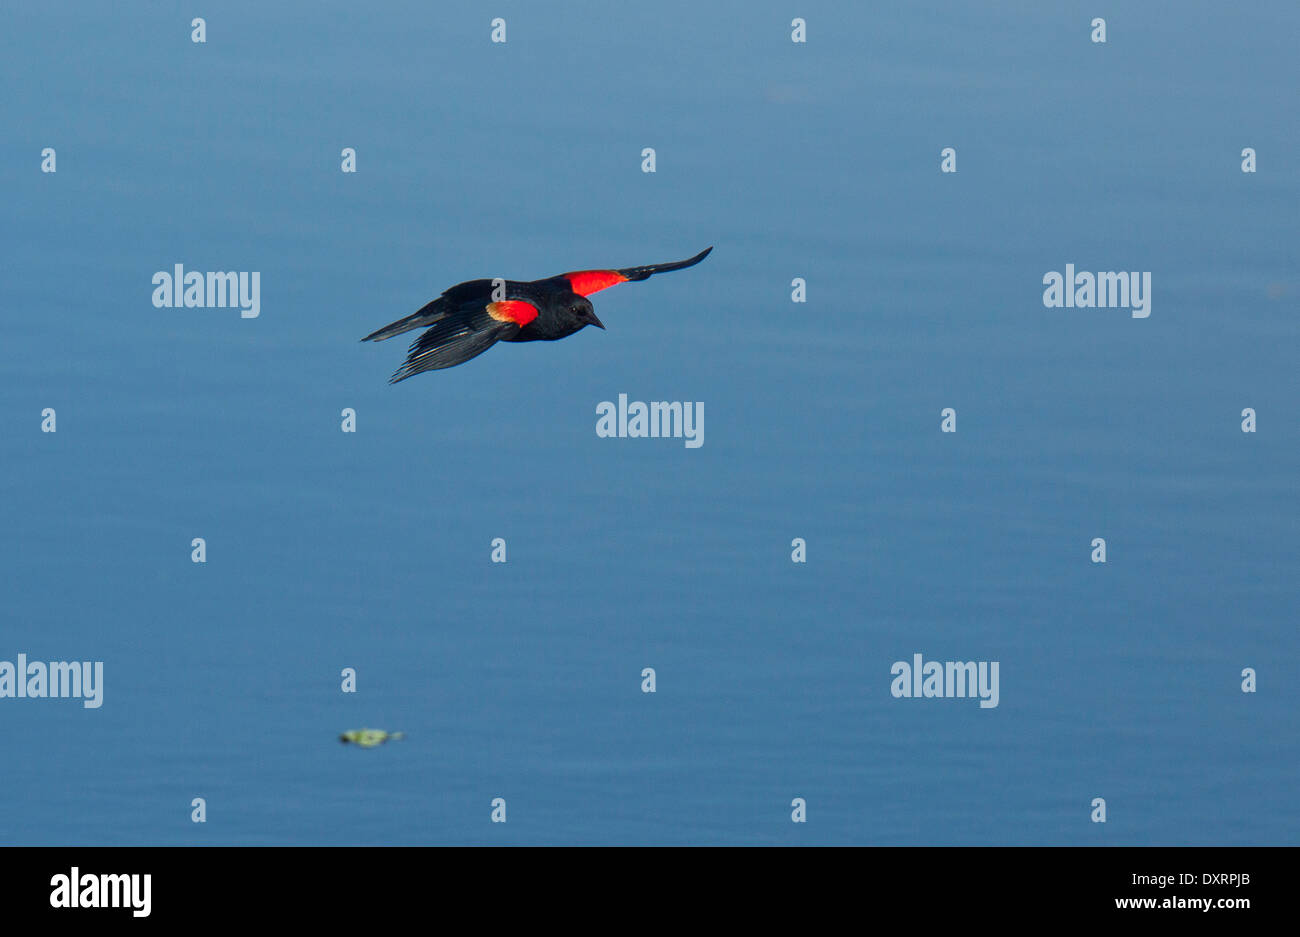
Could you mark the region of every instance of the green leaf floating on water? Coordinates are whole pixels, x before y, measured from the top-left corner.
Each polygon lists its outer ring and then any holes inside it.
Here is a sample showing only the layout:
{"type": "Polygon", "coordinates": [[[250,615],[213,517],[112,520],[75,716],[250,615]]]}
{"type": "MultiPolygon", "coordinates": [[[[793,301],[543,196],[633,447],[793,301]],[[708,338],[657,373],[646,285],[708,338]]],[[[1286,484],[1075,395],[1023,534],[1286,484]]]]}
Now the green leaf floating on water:
{"type": "Polygon", "coordinates": [[[398,740],[404,738],[404,733],[400,732],[391,733],[383,730],[364,728],[344,731],[339,737],[340,742],[347,744],[354,744],[364,748],[371,748],[392,740],[398,740]]]}

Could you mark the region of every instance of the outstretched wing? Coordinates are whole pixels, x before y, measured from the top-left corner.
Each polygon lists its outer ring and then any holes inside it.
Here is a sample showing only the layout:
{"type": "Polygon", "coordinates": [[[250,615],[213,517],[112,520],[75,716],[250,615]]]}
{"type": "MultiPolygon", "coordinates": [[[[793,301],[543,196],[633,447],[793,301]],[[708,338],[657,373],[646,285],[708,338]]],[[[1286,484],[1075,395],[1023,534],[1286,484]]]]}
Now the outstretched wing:
{"type": "MultiPolygon", "coordinates": [[[[501,339],[511,337],[538,316],[538,308],[532,303],[518,298],[495,302],[491,300],[495,280],[481,279],[458,284],[413,314],[390,324],[366,336],[362,341],[379,341],[418,328],[428,328],[410,346],[406,360],[389,381],[395,383],[424,371],[450,367],[476,356],[501,339]]],[[[507,289],[513,292],[519,285],[506,281],[507,289]]]]}
{"type": "Polygon", "coordinates": [[[704,259],[712,250],[711,246],[693,257],[682,261],[618,269],[576,271],[562,274],[555,278],[567,280],[574,293],[585,296],[614,285],[625,282],[643,280],[655,274],[683,269],[695,265],[704,259]]]}
{"type": "Polygon", "coordinates": [[[531,303],[519,299],[485,303],[480,299],[462,303],[446,310],[430,327],[411,344],[406,361],[390,379],[391,384],[425,371],[446,368],[462,363],[482,353],[498,341],[516,335],[522,327],[537,317],[539,309],[531,303]]]}

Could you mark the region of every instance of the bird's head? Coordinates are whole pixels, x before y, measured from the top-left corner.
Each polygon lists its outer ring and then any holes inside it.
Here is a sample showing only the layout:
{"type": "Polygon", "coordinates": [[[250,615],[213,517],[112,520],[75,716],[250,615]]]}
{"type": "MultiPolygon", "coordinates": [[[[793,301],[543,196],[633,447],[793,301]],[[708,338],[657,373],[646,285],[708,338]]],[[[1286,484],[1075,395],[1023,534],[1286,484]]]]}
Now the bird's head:
{"type": "Polygon", "coordinates": [[[606,328],[596,315],[592,304],[585,296],[575,295],[568,301],[568,311],[579,324],[579,328],[584,327],[589,324],[604,329],[606,328]]]}

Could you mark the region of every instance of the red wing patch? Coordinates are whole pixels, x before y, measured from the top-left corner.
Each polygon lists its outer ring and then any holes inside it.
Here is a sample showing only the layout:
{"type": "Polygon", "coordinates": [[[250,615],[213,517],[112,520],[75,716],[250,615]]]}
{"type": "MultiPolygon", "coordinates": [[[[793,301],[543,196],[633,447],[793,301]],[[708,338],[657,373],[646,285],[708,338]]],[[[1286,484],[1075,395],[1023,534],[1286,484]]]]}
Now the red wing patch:
{"type": "Polygon", "coordinates": [[[507,300],[488,304],[486,310],[492,319],[502,322],[512,322],[522,327],[527,325],[538,317],[539,313],[538,309],[529,302],[517,300],[507,300]]]}
{"type": "Polygon", "coordinates": [[[562,276],[570,282],[572,291],[579,295],[586,296],[603,289],[627,281],[627,277],[614,270],[594,270],[567,273],[562,276]]]}

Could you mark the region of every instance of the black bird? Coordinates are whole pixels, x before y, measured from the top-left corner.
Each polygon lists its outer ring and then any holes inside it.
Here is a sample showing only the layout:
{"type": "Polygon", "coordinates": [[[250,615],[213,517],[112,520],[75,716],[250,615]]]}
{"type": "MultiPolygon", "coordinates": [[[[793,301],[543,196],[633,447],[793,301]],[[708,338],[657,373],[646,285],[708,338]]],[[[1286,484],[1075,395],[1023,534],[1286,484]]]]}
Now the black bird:
{"type": "Polygon", "coordinates": [[[697,264],[711,252],[712,246],[684,261],[620,269],[576,271],[534,281],[478,279],[455,285],[415,313],[367,335],[362,341],[380,341],[416,328],[429,327],[410,347],[406,361],[390,380],[392,384],[422,372],[454,366],[477,356],[498,341],[517,342],[562,339],[590,324],[605,329],[586,296],[617,283],[643,280],[655,274],[683,269],[697,264]]]}

